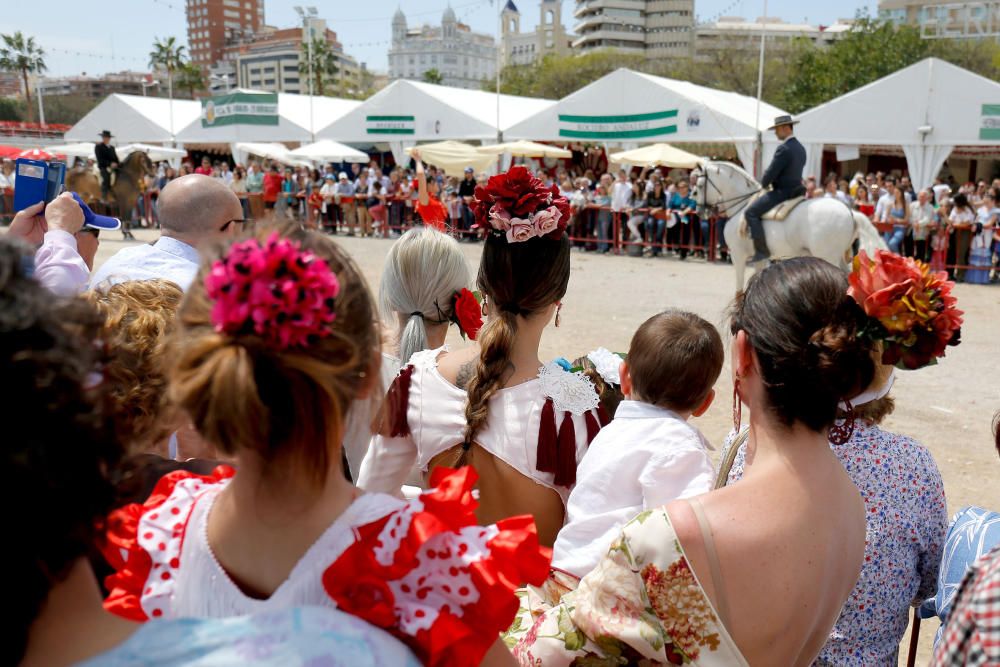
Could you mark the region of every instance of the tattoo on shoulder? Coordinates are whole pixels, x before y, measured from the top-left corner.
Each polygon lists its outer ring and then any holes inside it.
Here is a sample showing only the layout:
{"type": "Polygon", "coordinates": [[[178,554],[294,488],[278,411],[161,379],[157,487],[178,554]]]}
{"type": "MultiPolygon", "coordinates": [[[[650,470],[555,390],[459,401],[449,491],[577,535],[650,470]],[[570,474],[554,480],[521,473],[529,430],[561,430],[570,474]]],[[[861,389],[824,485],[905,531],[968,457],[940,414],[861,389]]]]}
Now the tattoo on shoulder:
{"type": "Polygon", "coordinates": [[[456,376],[455,383],[457,387],[464,389],[472,378],[475,372],[476,366],[476,361],[475,360],[464,363],[460,368],[456,376]]]}

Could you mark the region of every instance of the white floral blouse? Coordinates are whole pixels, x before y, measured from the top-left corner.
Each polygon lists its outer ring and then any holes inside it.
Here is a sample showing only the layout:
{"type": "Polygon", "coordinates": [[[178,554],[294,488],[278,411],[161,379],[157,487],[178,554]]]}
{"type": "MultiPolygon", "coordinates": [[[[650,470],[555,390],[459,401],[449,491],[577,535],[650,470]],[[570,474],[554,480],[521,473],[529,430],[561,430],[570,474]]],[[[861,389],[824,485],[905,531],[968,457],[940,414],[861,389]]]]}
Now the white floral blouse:
{"type": "Polygon", "coordinates": [[[576,590],[566,592],[551,584],[544,589],[532,588],[520,590],[521,606],[514,623],[503,638],[521,665],[556,667],[575,665],[634,664],[655,665],[680,664],[707,667],[748,665],[723,625],[687,561],[665,509],[643,511],[627,525],[596,568],[581,580],[576,590]]]}

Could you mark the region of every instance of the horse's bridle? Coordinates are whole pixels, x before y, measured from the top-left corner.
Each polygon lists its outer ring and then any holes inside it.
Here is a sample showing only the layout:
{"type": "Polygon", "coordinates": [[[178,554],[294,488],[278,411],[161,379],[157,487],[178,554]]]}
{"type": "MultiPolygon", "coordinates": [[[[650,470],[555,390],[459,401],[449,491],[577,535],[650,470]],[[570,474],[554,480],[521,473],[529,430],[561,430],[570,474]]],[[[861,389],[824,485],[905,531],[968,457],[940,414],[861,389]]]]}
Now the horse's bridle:
{"type": "MultiPolygon", "coordinates": [[[[759,188],[744,194],[729,198],[724,198],[719,200],[710,207],[717,209],[721,206],[736,202],[735,210],[730,211],[727,207],[726,213],[728,217],[732,218],[744,209],[751,199],[764,189],[759,188]]],[[[712,163],[712,161],[706,161],[702,172],[705,180],[705,193],[702,202],[704,208],[709,208],[707,200],[709,187],[713,188],[720,196],[724,193],[710,180],[708,168],[712,163]]]]}

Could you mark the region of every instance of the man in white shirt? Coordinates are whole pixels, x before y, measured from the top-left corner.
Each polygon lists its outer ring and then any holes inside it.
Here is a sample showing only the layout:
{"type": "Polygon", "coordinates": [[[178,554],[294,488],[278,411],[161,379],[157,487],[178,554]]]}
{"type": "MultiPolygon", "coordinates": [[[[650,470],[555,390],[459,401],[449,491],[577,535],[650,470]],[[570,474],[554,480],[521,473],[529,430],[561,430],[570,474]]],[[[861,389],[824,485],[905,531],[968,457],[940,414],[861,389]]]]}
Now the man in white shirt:
{"type": "Polygon", "coordinates": [[[891,176],[887,176],[884,182],[885,194],[879,198],[875,209],[874,218],[876,222],[890,222],[890,213],[895,204],[895,179],[891,176]]]}
{"type": "Polygon", "coordinates": [[[914,257],[922,261],[928,261],[928,241],[931,230],[937,222],[937,213],[930,201],[931,193],[927,188],[919,191],[916,202],[909,207],[909,219],[911,226],[914,245],[914,257]]]}
{"type": "Polygon", "coordinates": [[[617,213],[624,211],[629,208],[632,192],[632,185],[628,180],[625,170],[623,169],[618,172],[617,178],[612,186],[611,193],[611,210],[617,213]]]}
{"type": "Polygon", "coordinates": [[[197,174],[189,174],[173,180],[164,187],[159,198],[161,238],[151,245],[141,245],[125,248],[109,259],[92,276],[89,284],[91,288],[133,280],[164,279],[176,282],[185,292],[196,276],[200,263],[198,249],[223,238],[237,235],[244,222],[241,203],[234,192],[219,179],[197,174]]]}

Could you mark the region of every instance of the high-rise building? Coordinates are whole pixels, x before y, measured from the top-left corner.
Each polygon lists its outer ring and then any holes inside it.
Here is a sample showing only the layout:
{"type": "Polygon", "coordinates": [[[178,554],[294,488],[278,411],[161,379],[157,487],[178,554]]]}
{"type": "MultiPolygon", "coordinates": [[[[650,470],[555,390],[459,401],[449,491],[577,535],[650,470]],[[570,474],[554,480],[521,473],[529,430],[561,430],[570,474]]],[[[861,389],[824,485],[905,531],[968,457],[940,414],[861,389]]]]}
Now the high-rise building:
{"type": "MultiPolygon", "coordinates": [[[[234,40],[223,50],[223,57],[212,69],[219,76],[230,76],[229,71],[234,71],[239,87],[278,92],[309,94],[308,73],[301,70],[300,63],[306,62],[303,44],[307,44],[310,38],[324,42],[335,61],[336,73],[332,76],[323,76],[324,94],[334,96],[351,91],[359,84],[360,68],[356,60],[344,52],[335,32],[327,28],[325,19],[310,17],[305,20],[305,26],[280,30],[265,25],[259,33],[234,40]]],[[[319,93],[314,77],[313,92],[319,93]]]]}
{"type": "Polygon", "coordinates": [[[967,2],[936,0],[878,0],[878,18],[918,27],[922,37],[930,39],[942,38],[955,39],[995,39],[1000,37],[1000,0],[972,1],[967,2]]]}
{"type": "Polygon", "coordinates": [[[473,32],[469,26],[458,21],[454,11],[449,6],[444,12],[440,26],[422,26],[412,29],[408,28],[405,16],[401,10],[397,10],[392,20],[392,44],[388,54],[390,81],[403,78],[421,80],[429,70],[436,70],[442,77],[441,81],[444,85],[475,89],[479,89],[483,80],[493,78],[496,72],[497,48],[495,39],[491,35],[473,32]]]}
{"type": "Polygon", "coordinates": [[[22,78],[19,72],[5,71],[0,71],[0,97],[16,97],[23,94],[23,89],[22,78]]]}
{"type": "Polygon", "coordinates": [[[520,29],[521,14],[513,0],[508,0],[502,12],[502,29],[501,38],[503,54],[503,65],[520,65],[529,64],[549,54],[565,55],[570,53],[572,38],[566,32],[561,18],[562,4],[561,0],[542,0],[539,4],[539,21],[535,31],[522,33],[520,29]]]}
{"type": "Polygon", "coordinates": [[[243,34],[252,34],[258,32],[264,24],[264,0],[187,0],[186,11],[188,30],[188,46],[190,60],[201,67],[204,73],[208,73],[210,68],[223,58],[223,52],[228,44],[233,38],[243,34]]]}
{"type": "Polygon", "coordinates": [[[573,29],[577,36],[572,44],[573,48],[583,52],[605,49],[614,49],[643,55],[649,58],[689,57],[692,53],[694,29],[694,0],[577,0],[574,15],[578,22],[573,29]]]}
{"type": "Polygon", "coordinates": [[[777,17],[762,17],[751,22],[739,17],[721,17],[718,21],[696,25],[694,45],[696,59],[702,61],[713,61],[716,52],[741,53],[753,58],[759,51],[761,35],[765,33],[768,48],[787,46],[795,39],[806,39],[818,46],[825,46],[841,38],[850,31],[854,21],[847,19],[841,19],[829,26],[816,26],[808,24],[787,23],[777,17]]]}

